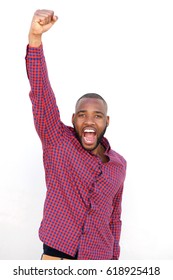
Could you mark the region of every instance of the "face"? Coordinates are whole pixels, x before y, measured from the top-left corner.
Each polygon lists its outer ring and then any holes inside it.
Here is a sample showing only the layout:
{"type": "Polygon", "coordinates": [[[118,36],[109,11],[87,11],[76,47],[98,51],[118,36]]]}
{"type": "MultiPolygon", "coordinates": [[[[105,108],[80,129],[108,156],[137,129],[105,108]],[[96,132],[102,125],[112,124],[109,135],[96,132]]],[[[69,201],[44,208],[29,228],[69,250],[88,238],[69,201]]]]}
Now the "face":
{"type": "Polygon", "coordinates": [[[88,150],[89,151],[96,151],[103,136],[109,123],[109,118],[107,115],[107,109],[105,104],[101,99],[91,98],[82,98],[78,103],[76,107],[76,111],[74,115],[73,113],[72,120],[72,122],[76,133],[79,140],[84,149],[88,150]]]}

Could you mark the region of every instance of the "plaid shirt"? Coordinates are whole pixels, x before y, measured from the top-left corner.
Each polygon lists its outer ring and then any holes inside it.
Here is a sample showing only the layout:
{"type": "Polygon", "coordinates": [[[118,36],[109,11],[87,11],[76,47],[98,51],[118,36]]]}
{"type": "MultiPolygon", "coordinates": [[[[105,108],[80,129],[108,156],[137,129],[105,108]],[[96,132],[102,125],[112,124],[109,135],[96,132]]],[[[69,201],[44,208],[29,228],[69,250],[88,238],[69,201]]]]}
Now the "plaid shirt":
{"type": "Polygon", "coordinates": [[[39,48],[34,48],[27,46],[26,63],[27,72],[31,88],[30,95],[32,106],[35,126],[42,143],[43,153],[43,158],[47,190],[43,214],[43,218],[39,230],[39,236],[41,241],[53,248],[73,256],[78,252],[78,259],[103,260],[118,259],[120,251],[119,243],[121,228],[121,205],[124,179],[125,179],[126,162],[123,157],[111,149],[109,143],[104,136],[102,144],[105,148],[105,153],[109,158],[108,163],[102,163],[99,157],[85,150],[77,139],[73,128],[62,123],[54,94],[49,81],[43,50],[42,44],[39,48]]]}

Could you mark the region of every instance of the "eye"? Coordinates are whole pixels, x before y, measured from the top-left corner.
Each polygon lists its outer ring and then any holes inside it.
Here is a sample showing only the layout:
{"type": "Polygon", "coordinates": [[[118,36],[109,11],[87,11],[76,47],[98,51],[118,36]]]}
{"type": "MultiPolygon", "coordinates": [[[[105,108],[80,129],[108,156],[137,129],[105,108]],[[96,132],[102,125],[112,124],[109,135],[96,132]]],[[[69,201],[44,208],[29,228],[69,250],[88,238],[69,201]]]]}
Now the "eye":
{"type": "Polygon", "coordinates": [[[98,119],[102,118],[102,115],[97,114],[96,116],[95,114],[95,118],[99,118],[98,119]]]}
{"type": "Polygon", "coordinates": [[[80,118],[84,118],[86,115],[83,113],[79,113],[78,116],[80,118]]]}

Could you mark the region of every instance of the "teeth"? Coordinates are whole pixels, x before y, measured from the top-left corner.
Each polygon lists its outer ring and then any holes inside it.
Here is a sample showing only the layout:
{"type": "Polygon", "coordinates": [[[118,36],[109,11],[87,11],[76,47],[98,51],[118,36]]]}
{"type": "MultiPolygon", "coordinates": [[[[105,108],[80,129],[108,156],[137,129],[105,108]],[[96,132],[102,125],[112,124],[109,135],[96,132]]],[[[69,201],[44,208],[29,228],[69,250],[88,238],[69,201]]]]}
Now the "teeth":
{"type": "Polygon", "coordinates": [[[96,132],[92,129],[85,129],[84,132],[87,132],[89,133],[96,132]]]}

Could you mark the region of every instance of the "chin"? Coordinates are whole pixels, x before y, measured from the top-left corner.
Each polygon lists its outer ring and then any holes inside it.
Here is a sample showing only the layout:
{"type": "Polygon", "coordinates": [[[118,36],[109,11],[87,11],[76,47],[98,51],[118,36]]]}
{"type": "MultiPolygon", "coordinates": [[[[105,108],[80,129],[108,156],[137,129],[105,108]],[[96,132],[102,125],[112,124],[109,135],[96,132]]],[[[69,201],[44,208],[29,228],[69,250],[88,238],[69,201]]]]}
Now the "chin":
{"type": "Polygon", "coordinates": [[[85,145],[81,142],[82,147],[87,151],[93,151],[98,147],[99,143],[94,144],[96,145],[87,146],[85,145]]]}

